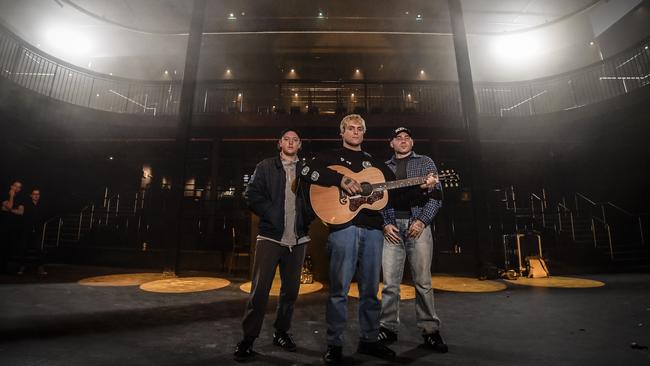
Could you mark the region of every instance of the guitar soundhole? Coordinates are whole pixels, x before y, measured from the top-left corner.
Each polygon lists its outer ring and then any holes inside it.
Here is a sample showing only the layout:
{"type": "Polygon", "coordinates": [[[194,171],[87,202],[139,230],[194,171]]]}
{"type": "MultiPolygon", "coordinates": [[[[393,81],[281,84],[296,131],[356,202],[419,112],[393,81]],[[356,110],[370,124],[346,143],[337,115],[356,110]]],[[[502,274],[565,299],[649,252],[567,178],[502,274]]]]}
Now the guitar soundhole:
{"type": "Polygon", "coordinates": [[[362,183],[361,184],[362,191],[360,194],[363,196],[368,196],[372,194],[373,190],[372,186],[370,183],[364,182],[362,183]]]}
{"type": "Polygon", "coordinates": [[[349,209],[354,212],[358,210],[364,203],[372,205],[374,203],[380,200],[384,197],[384,191],[375,191],[371,194],[351,199],[350,202],[349,209]]]}

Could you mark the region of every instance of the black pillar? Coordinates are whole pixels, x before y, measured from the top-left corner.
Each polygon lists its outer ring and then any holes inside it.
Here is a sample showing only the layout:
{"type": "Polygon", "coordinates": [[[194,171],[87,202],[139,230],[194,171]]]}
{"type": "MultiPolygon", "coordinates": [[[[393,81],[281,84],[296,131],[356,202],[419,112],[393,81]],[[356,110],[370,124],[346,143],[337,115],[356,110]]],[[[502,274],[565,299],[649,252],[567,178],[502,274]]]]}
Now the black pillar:
{"type": "Polygon", "coordinates": [[[184,69],[176,137],[174,175],[172,183],[172,208],[171,213],[174,217],[173,233],[167,247],[166,271],[177,272],[178,266],[179,254],[183,238],[183,216],[184,187],[187,176],[187,170],[186,159],[189,146],[189,142],[192,123],[194,97],[196,86],[196,77],[198,69],[201,44],[203,32],[204,14],[206,0],[193,0],[192,16],[184,69]]]}
{"type": "Polygon", "coordinates": [[[457,0],[448,0],[448,4],[452,29],[462,108],[463,127],[465,134],[465,143],[469,169],[464,179],[469,185],[472,205],[473,223],[474,228],[473,235],[477,265],[479,270],[486,265],[486,257],[490,242],[490,237],[488,233],[487,207],[482,167],[482,159],[478,120],[478,114],[476,104],[464,22],[461,1],[457,0]]]}

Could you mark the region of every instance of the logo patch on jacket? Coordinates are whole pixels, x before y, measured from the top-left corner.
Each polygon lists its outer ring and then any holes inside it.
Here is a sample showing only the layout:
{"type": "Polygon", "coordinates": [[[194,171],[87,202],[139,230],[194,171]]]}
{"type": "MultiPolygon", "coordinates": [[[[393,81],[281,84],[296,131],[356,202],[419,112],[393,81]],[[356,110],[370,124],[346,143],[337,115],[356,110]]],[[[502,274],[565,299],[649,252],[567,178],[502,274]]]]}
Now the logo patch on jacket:
{"type": "Polygon", "coordinates": [[[368,168],[372,166],[371,162],[367,161],[364,161],[363,160],[362,165],[364,169],[367,168],[368,168]]]}
{"type": "Polygon", "coordinates": [[[316,181],[318,180],[320,175],[319,174],[317,171],[313,171],[310,177],[312,181],[316,181]]]}
{"type": "Polygon", "coordinates": [[[309,173],[310,169],[308,166],[306,166],[301,170],[301,174],[304,176],[305,176],[309,173]]]}

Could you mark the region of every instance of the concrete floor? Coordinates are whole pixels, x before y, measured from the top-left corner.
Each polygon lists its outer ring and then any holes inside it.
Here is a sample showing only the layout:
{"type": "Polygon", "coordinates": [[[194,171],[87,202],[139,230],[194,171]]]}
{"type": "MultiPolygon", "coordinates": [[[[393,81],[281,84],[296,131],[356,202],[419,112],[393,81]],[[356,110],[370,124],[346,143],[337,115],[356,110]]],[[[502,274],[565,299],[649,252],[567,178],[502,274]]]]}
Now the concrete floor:
{"type": "MultiPolygon", "coordinates": [[[[241,336],[240,322],[247,295],[238,289],[244,279],[231,279],[234,283],[221,290],[187,294],[162,294],[145,292],[135,287],[90,287],[77,284],[78,279],[96,275],[135,272],[127,269],[68,266],[49,266],[49,276],[26,275],[0,276],[0,365],[225,365],[236,364],[232,359],[233,348],[241,336]]],[[[633,341],[642,346],[650,346],[650,273],[576,276],[606,282],[604,287],[583,289],[536,288],[509,284],[505,291],[490,293],[474,293],[436,292],[437,310],[443,322],[443,333],[450,347],[448,354],[433,354],[419,347],[421,339],[414,325],[414,300],[402,302],[400,339],[392,348],[399,354],[395,364],[460,365],[650,365],[650,350],[631,348],[633,341]]],[[[260,354],[250,365],[297,365],[320,364],[320,357],[325,348],[325,302],[327,294],[326,289],[316,293],[301,296],[297,305],[292,332],[298,345],[297,353],[284,352],[271,344],[274,300],[270,302],[266,321],[255,348],[260,354]]],[[[344,348],[347,364],[380,365],[386,362],[355,353],[357,330],[357,299],[350,298],[349,326],[346,335],[349,345],[344,348]]]]}

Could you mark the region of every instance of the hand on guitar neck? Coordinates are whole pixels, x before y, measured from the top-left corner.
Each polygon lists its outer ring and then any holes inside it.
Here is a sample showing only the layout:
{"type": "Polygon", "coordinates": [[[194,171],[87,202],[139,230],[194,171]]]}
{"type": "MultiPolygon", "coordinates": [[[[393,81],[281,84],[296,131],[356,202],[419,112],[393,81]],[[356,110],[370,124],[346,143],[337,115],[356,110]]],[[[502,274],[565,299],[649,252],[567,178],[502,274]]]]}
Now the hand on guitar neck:
{"type": "Polygon", "coordinates": [[[430,189],[434,187],[439,181],[439,178],[437,174],[429,173],[426,177],[426,179],[424,183],[419,186],[423,189],[430,189]]]}

